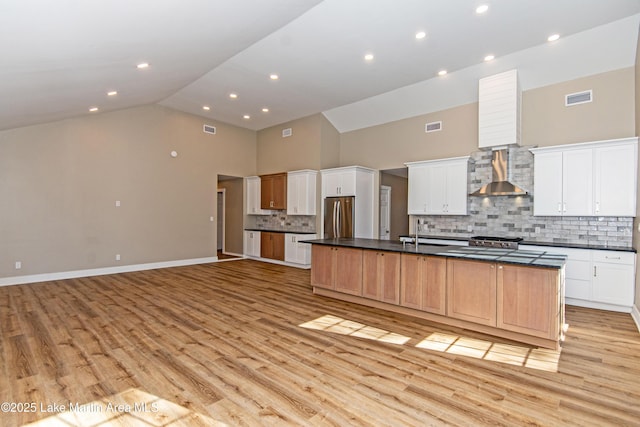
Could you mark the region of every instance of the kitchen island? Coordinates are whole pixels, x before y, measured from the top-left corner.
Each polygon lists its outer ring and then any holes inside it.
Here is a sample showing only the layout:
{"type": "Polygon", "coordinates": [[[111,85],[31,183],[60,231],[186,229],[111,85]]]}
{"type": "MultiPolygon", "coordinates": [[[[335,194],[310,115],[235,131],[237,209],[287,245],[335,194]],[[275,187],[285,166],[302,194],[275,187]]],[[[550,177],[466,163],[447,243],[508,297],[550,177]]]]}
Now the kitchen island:
{"type": "Polygon", "coordinates": [[[314,294],[321,295],[414,316],[441,323],[547,348],[558,349],[563,338],[564,318],[564,267],[567,256],[543,251],[520,250],[421,244],[417,246],[386,240],[341,238],[306,241],[312,244],[311,283],[314,294]]]}

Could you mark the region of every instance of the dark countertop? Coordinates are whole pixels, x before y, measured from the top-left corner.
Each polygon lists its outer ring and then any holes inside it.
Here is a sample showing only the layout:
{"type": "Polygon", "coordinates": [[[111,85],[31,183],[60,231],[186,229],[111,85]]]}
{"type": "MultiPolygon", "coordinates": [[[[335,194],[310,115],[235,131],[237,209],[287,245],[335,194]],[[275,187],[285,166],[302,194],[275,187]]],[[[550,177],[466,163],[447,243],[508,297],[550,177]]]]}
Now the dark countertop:
{"type": "Polygon", "coordinates": [[[365,239],[357,238],[341,238],[337,239],[321,239],[304,241],[304,243],[355,248],[387,251],[413,254],[417,254],[458,258],[532,266],[551,268],[563,268],[567,258],[565,255],[544,251],[499,249],[495,248],[474,247],[447,245],[419,244],[417,249],[412,243],[404,245],[399,242],[388,240],[365,239]]]}
{"type": "MultiPolygon", "coordinates": [[[[523,240],[519,245],[545,246],[566,248],[585,249],[620,251],[637,253],[636,249],[631,247],[625,246],[606,245],[591,243],[579,244],[575,243],[557,242],[543,242],[527,240],[523,240]]],[[[419,239],[449,240],[465,242],[469,241],[469,237],[436,236],[419,235],[419,239]]],[[[412,238],[416,236],[404,235],[400,238],[412,238]]]]}
{"type": "Polygon", "coordinates": [[[311,235],[313,234],[317,234],[317,232],[304,231],[292,229],[268,229],[248,228],[243,229],[246,231],[265,232],[283,233],[302,234],[307,234],[311,235]]]}

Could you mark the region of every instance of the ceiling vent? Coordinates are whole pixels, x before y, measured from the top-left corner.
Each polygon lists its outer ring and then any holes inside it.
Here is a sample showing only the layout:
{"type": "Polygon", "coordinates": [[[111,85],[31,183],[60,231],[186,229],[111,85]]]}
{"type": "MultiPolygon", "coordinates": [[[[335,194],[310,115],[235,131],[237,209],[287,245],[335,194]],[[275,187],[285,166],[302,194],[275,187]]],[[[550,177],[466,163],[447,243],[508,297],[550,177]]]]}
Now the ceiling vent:
{"type": "Polygon", "coordinates": [[[203,132],[206,133],[215,135],[216,133],[216,126],[206,125],[207,124],[203,125],[203,132]]]}
{"type": "Polygon", "coordinates": [[[565,106],[571,106],[579,104],[587,103],[592,102],[592,90],[589,90],[581,92],[565,95],[565,106]]]}
{"type": "Polygon", "coordinates": [[[426,133],[439,131],[442,130],[442,121],[439,121],[435,122],[427,123],[425,126],[425,131],[426,133]]]}
{"type": "Polygon", "coordinates": [[[287,128],[282,130],[282,137],[288,137],[292,136],[292,128],[287,128]]]}

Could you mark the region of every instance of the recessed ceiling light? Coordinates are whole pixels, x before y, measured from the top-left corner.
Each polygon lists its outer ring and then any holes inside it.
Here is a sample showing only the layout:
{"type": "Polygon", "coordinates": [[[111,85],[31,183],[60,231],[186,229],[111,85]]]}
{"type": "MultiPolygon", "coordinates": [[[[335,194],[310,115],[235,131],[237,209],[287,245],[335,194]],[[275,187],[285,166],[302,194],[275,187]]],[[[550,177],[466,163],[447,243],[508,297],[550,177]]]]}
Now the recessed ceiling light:
{"type": "Polygon", "coordinates": [[[202,107],[203,110],[208,111],[210,110],[210,107],[206,105],[202,107]]]}
{"type": "Polygon", "coordinates": [[[481,5],[476,8],[476,13],[478,14],[482,14],[488,11],[489,6],[487,5],[481,5]]]}
{"type": "Polygon", "coordinates": [[[266,113],[269,112],[269,109],[265,107],[266,108],[262,108],[262,112],[266,113]]]}
{"type": "Polygon", "coordinates": [[[271,80],[278,80],[279,78],[278,74],[272,73],[274,74],[270,74],[270,76],[269,76],[271,80]]]}
{"type": "Polygon", "coordinates": [[[369,53],[367,54],[365,54],[364,59],[367,61],[372,61],[374,59],[374,55],[369,53]]]}
{"type": "Polygon", "coordinates": [[[552,34],[554,35],[550,35],[547,40],[550,42],[552,42],[557,40],[561,37],[560,36],[559,34],[552,34]]]}
{"type": "Polygon", "coordinates": [[[139,63],[137,66],[138,69],[144,69],[149,67],[149,64],[147,63],[139,63]]]}
{"type": "Polygon", "coordinates": [[[91,107],[90,109],[89,107],[89,112],[96,112],[100,109],[97,107],[91,107]]]}
{"type": "Polygon", "coordinates": [[[439,76],[443,76],[447,74],[447,70],[440,70],[438,73],[439,76]]]}
{"type": "Polygon", "coordinates": [[[489,55],[485,56],[484,61],[486,62],[491,61],[496,58],[495,57],[494,55],[489,55]]]}
{"type": "Polygon", "coordinates": [[[245,115],[244,114],[243,119],[247,119],[246,120],[250,119],[250,115],[245,115]]]}
{"type": "Polygon", "coordinates": [[[238,97],[239,96],[235,93],[230,93],[229,96],[229,98],[233,99],[237,99],[238,97]]]}
{"type": "Polygon", "coordinates": [[[118,94],[118,92],[114,90],[115,91],[111,91],[107,92],[107,95],[110,96],[114,96],[118,94]]]}
{"type": "Polygon", "coordinates": [[[415,34],[415,38],[419,40],[422,39],[424,39],[426,36],[426,32],[422,31],[420,31],[415,34]]]}

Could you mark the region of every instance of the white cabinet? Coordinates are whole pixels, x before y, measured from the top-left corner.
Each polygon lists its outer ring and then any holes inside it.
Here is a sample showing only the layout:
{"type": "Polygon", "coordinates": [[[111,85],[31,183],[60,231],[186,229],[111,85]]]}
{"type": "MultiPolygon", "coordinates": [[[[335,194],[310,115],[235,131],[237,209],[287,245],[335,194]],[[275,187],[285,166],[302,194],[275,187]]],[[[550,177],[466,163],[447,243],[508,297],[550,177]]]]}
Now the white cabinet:
{"type": "Polygon", "coordinates": [[[260,257],[260,251],[261,247],[260,243],[261,239],[261,233],[258,231],[250,231],[244,230],[244,255],[252,257],[260,257]]]}
{"type": "Polygon", "coordinates": [[[351,168],[335,168],[337,169],[323,170],[322,173],[322,189],[323,197],[356,196],[356,170],[351,168]]]}
{"type": "Polygon", "coordinates": [[[288,172],[287,177],[287,215],[316,215],[316,182],[317,172],[312,170],[303,170],[299,171],[288,172]]]}
{"type": "Polygon", "coordinates": [[[317,239],[315,234],[299,234],[285,233],[285,261],[288,262],[307,266],[311,264],[311,244],[306,243],[302,243],[300,241],[317,239]]]}
{"type": "Polygon", "coordinates": [[[604,303],[631,307],[634,301],[635,261],[634,253],[592,250],[593,270],[593,289],[592,300],[604,303]]]}
{"type": "Polygon", "coordinates": [[[479,104],[478,114],[479,148],[499,146],[511,144],[520,144],[520,119],[521,91],[518,80],[516,69],[479,79],[479,104]]]}
{"type": "Polygon", "coordinates": [[[567,260],[565,268],[565,303],[572,305],[623,312],[630,312],[634,303],[635,281],[635,264],[636,254],[632,252],[619,251],[583,249],[543,246],[520,245],[520,249],[527,250],[538,250],[567,255],[567,260]]]}
{"type": "Polygon", "coordinates": [[[531,149],[535,156],[534,169],[534,216],[635,216],[636,204],[637,138],[625,139],[531,149]]]}
{"type": "Polygon", "coordinates": [[[467,185],[467,169],[469,156],[441,160],[407,163],[408,171],[408,214],[413,215],[466,215],[468,190],[467,185]]]}
{"type": "Polygon", "coordinates": [[[345,196],[355,196],[354,217],[353,221],[354,227],[354,237],[359,238],[374,238],[377,234],[377,226],[374,222],[375,213],[376,209],[375,204],[375,192],[374,188],[376,171],[372,169],[356,166],[345,167],[320,170],[321,175],[323,208],[322,234],[324,231],[324,215],[328,214],[324,210],[324,198],[328,197],[345,196]]]}
{"type": "Polygon", "coordinates": [[[261,178],[257,176],[245,177],[246,187],[246,213],[249,215],[266,215],[270,214],[270,211],[261,209],[261,178]]]}

